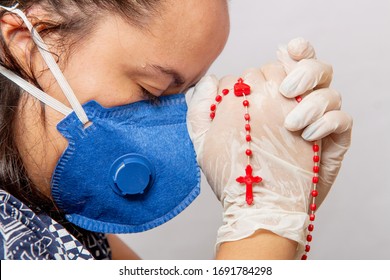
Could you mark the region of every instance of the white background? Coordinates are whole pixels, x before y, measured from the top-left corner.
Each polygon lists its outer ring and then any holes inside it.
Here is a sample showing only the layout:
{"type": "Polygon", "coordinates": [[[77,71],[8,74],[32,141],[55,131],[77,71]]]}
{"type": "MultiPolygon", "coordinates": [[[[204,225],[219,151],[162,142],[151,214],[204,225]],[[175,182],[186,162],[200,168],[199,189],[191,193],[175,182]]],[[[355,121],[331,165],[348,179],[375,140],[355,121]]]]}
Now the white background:
{"type": "MultiPolygon", "coordinates": [[[[278,45],[287,43],[290,39],[301,36],[309,40],[315,46],[318,58],[334,66],[334,81],[332,86],[343,94],[343,109],[353,116],[354,122],[352,145],[346,156],[343,166],[331,192],[318,212],[310,259],[390,259],[390,164],[390,94],[389,90],[390,72],[390,0],[271,0],[232,0],[230,4],[231,18],[231,35],[225,50],[209,71],[221,77],[227,74],[239,74],[246,68],[259,66],[276,59],[275,53],[278,45]]],[[[160,227],[144,233],[122,236],[125,241],[145,259],[213,259],[216,232],[221,222],[221,208],[206,182],[202,181],[202,195],[186,210],[176,218],[160,227]]]]}

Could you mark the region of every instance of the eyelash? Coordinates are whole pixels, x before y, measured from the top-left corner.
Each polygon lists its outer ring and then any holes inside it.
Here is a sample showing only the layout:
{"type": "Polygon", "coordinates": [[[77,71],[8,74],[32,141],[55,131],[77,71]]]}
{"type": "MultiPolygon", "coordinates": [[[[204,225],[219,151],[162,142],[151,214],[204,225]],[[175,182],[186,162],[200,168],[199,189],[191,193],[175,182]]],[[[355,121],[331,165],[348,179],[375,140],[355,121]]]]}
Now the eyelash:
{"type": "MultiPolygon", "coordinates": [[[[158,97],[157,97],[153,94],[150,92],[145,88],[141,86],[140,87],[142,94],[142,96],[146,98],[146,99],[150,101],[155,102],[158,100],[158,97]]],[[[185,90],[184,92],[186,92],[190,90],[196,86],[196,84],[194,84],[192,85],[185,90]]]]}
{"type": "Polygon", "coordinates": [[[147,100],[152,101],[156,101],[158,98],[146,89],[144,87],[140,86],[143,97],[145,97],[147,100]]]}

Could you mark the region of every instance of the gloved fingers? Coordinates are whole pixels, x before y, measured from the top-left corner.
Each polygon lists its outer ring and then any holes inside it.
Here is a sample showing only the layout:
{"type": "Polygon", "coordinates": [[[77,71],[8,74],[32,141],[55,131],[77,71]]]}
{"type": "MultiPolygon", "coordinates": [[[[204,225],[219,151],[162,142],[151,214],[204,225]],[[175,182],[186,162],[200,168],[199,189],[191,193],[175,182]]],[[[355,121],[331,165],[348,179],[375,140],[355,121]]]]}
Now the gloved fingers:
{"type": "Polygon", "coordinates": [[[308,41],[304,39],[299,37],[294,39],[289,42],[287,46],[280,46],[277,52],[278,61],[282,64],[286,73],[290,73],[295,66],[297,62],[303,59],[316,59],[315,51],[312,45],[308,41]]]}
{"type": "Polygon", "coordinates": [[[213,75],[209,75],[204,77],[199,81],[195,87],[192,97],[187,100],[188,105],[187,120],[187,124],[189,132],[191,139],[195,142],[203,135],[207,132],[211,124],[210,113],[210,106],[214,101],[218,91],[218,86],[219,82],[217,78],[213,75]]]}
{"type": "MultiPolygon", "coordinates": [[[[261,69],[257,68],[251,68],[244,71],[241,76],[246,84],[248,84],[251,88],[251,92],[262,92],[263,87],[266,79],[265,78],[263,73],[261,69]]],[[[237,82],[237,80],[235,80],[233,84],[237,82]]]]}
{"type": "Polygon", "coordinates": [[[339,146],[341,148],[348,148],[350,144],[351,140],[351,133],[353,122],[353,120],[351,116],[345,112],[336,110],[325,113],[324,116],[319,119],[309,126],[303,131],[302,136],[305,140],[309,141],[313,141],[321,139],[330,136],[333,140],[334,144],[339,146]]]}
{"type": "MultiPolygon", "coordinates": [[[[278,104],[275,106],[280,107],[283,97],[279,94],[278,88],[280,83],[286,75],[284,71],[284,67],[278,63],[271,63],[261,68],[255,68],[247,69],[241,76],[246,84],[248,84],[251,88],[251,94],[247,97],[253,106],[253,108],[257,109],[257,113],[260,113],[262,110],[267,108],[263,102],[267,102],[268,103],[271,96],[274,97],[271,99],[277,100],[278,104]]],[[[290,111],[291,107],[287,110],[290,111]]]]}
{"type": "Polygon", "coordinates": [[[332,80],[333,72],[332,66],[314,59],[303,59],[297,63],[294,69],[289,73],[280,86],[280,91],[284,96],[288,98],[292,98],[303,94],[308,91],[312,90],[316,88],[324,88],[329,86],[332,80]]]}
{"type": "Polygon", "coordinates": [[[302,129],[308,126],[313,123],[319,119],[327,112],[340,109],[342,101],[341,96],[336,90],[329,88],[325,88],[314,91],[303,98],[301,102],[297,104],[295,108],[289,113],[285,120],[284,126],[291,131],[297,131],[302,129]]]}
{"type": "Polygon", "coordinates": [[[283,67],[286,73],[290,73],[295,66],[297,62],[297,61],[290,57],[290,55],[288,51],[287,46],[279,46],[277,53],[277,58],[283,67]]]}
{"type": "Polygon", "coordinates": [[[316,54],[314,48],[310,43],[309,41],[301,37],[297,37],[299,38],[292,39],[288,44],[287,49],[289,56],[293,59],[297,61],[299,61],[303,59],[314,59],[316,58],[316,54]]]}
{"type": "Polygon", "coordinates": [[[263,74],[266,81],[272,81],[279,85],[280,85],[283,80],[286,76],[285,68],[280,64],[278,63],[270,63],[268,64],[267,64],[260,69],[263,74]]]}

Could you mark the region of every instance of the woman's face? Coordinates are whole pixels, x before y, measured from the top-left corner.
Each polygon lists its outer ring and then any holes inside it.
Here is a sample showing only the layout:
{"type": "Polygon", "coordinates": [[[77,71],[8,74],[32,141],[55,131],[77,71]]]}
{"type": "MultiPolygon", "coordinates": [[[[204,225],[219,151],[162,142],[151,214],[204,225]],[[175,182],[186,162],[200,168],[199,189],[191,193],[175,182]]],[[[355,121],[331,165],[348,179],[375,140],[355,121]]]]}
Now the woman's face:
{"type": "MultiPolygon", "coordinates": [[[[118,106],[146,99],[145,91],[156,96],[172,94],[183,92],[198,81],[221,52],[227,40],[229,29],[228,7],[225,0],[168,0],[157,17],[150,19],[146,30],[137,27],[112,14],[100,19],[92,32],[71,48],[71,52],[60,57],[66,57],[66,63],[60,63],[66,78],[81,104],[93,99],[106,107],[118,106]]],[[[19,121],[17,125],[17,143],[28,172],[34,183],[41,187],[46,194],[50,196],[50,180],[57,161],[68,144],[56,129],[56,125],[64,116],[48,107],[45,108],[45,118],[42,124],[39,102],[29,97],[25,105],[21,108],[19,121]]],[[[68,102],[49,71],[44,71],[38,80],[46,92],[68,106],[68,102]]],[[[38,71],[46,68],[38,54],[33,57],[34,68],[38,71]]]]}

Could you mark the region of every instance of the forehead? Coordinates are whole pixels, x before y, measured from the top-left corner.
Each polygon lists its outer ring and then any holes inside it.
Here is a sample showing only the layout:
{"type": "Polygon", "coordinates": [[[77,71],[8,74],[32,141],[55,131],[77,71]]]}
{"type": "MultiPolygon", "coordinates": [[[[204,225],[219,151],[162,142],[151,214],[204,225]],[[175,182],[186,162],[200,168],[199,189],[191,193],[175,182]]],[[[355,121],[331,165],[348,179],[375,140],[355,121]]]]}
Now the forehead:
{"type": "Polygon", "coordinates": [[[187,0],[185,1],[170,1],[176,4],[165,7],[160,17],[156,17],[150,27],[151,32],[155,37],[168,44],[171,43],[183,47],[198,47],[204,44],[211,45],[226,37],[229,29],[227,2],[223,0],[187,0]]]}
{"type": "Polygon", "coordinates": [[[163,6],[160,12],[148,21],[148,26],[144,30],[128,24],[121,27],[122,31],[118,38],[123,46],[127,46],[126,51],[131,52],[134,59],[142,64],[165,65],[168,67],[178,69],[190,76],[207,68],[212,63],[222,50],[226,42],[229,31],[229,24],[228,9],[226,0],[188,0],[184,1],[180,0],[167,0],[163,6]]]}

